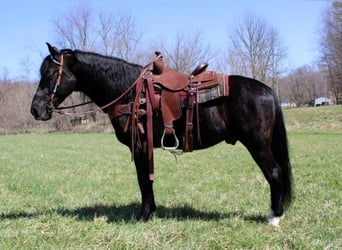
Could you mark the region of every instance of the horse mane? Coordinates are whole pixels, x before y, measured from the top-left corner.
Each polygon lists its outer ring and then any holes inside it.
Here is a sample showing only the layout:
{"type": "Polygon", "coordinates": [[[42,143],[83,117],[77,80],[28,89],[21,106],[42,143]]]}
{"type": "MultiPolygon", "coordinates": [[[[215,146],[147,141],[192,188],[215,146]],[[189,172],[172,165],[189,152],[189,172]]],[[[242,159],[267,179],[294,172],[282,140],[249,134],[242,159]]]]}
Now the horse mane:
{"type": "Polygon", "coordinates": [[[101,62],[103,62],[108,61],[113,62],[113,60],[119,63],[122,63],[130,65],[136,67],[141,67],[143,66],[133,63],[132,63],[120,58],[112,56],[109,56],[101,54],[94,52],[78,50],[75,50],[73,51],[69,49],[64,49],[60,52],[72,53],[78,58],[82,58],[86,60],[101,60],[101,62]]]}
{"type": "Polygon", "coordinates": [[[143,67],[137,64],[129,62],[120,58],[102,55],[94,52],[88,52],[79,50],[75,50],[71,53],[75,55],[76,59],[84,65],[87,65],[82,69],[85,71],[91,71],[92,76],[96,79],[96,81],[102,82],[104,81],[111,82],[115,81],[115,85],[121,89],[124,90],[135,81],[140,72],[143,67]]]}

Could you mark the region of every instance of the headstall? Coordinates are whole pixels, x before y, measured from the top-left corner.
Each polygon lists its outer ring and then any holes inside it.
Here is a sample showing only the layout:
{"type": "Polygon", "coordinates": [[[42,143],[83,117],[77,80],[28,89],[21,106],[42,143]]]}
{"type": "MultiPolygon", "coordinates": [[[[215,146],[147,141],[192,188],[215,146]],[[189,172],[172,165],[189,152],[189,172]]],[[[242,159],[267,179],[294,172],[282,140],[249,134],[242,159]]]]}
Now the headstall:
{"type": "Polygon", "coordinates": [[[51,58],[52,60],[55,64],[59,65],[58,72],[58,74],[56,82],[53,90],[50,97],[50,104],[52,108],[54,107],[53,102],[55,95],[59,86],[60,86],[62,73],[63,70],[64,56],[65,55],[61,54],[61,58],[59,63],[56,59],[55,60],[51,54],[51,58]]]}

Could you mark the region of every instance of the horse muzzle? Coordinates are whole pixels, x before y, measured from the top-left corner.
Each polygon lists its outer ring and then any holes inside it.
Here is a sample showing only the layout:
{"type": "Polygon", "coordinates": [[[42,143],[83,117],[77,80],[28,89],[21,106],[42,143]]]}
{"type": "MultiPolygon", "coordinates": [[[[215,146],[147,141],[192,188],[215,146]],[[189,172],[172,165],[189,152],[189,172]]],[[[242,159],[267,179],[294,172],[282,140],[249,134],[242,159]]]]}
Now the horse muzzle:
{"type": "Polygon", "coordinates": [[[42,106],[36,105],[33,103],[31,106],[31,113],[36,120],[40,120],[45,121],[50,120],[52,117],[52,113],[51,108],[47,105],[42,106]]]}

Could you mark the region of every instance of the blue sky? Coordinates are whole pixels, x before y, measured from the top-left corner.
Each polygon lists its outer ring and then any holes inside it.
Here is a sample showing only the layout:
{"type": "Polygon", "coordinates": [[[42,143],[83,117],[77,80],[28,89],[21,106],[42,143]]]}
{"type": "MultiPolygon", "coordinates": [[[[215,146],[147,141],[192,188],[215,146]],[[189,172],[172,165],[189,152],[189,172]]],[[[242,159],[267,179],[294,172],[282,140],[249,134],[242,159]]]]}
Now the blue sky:
{"type": "MultiPolygon", "coordinates": [[[[317,59],[319,30],[322,14],[330,1],[317,0],[200,0],[88,0],[87,3],[94,8],[94,12],[110,12],[114,14],[123,11],[131,13],[139,30],[143,31],[145,40],[162,38],[166,40],[175,38],[176,34],[181,31],[188,30],[200,31],[207,43],[216,48],[223,48],[227,41],[228,30],[241,20],[241,15],[247,12],[252,12],[264,18],[278,30],[282,38],[283,43],[288,49],[287,63],[293,68],[308,64],[317,59]]],[[[30,69],[30,79],[38,79],[38,72],[43,56],[47,55],[46,41],[53,43],[56,39],[53,22],[86,1],[51,0],[47,1],[34,0],[30,1],[22,0],[0,0],[0,31],[1,35],[0,52],[0,79],[6,73],[9,78],[16,80],[20,80],[22,76],[28,76],[24,69],[30,69]]]]}

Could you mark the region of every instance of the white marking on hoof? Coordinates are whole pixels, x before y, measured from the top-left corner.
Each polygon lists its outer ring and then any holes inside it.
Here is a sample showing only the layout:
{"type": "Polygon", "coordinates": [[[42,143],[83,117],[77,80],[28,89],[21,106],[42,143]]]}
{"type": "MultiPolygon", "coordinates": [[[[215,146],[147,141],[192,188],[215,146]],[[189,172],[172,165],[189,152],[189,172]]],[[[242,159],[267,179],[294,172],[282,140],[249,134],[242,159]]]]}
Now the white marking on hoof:
{"type": "Polygon", "coordinates": [[[277,217],[273,215],[273,212],[272,212],[266,217],[268,222],[268,223],[272,225],[272,226],[279,227],[280,227],[280,223],[281,219],[285,218],[284,217],[284,215],[280,216],[281,217],[277,217]]]}

